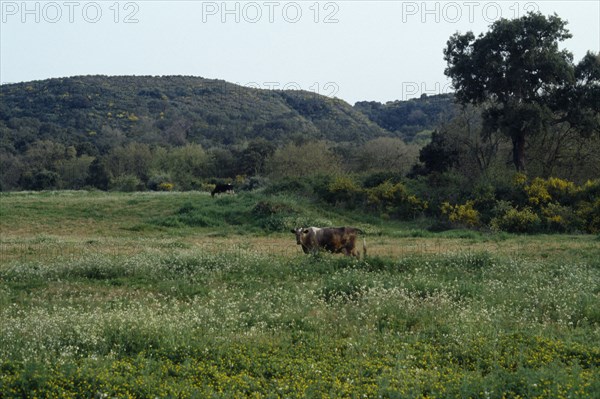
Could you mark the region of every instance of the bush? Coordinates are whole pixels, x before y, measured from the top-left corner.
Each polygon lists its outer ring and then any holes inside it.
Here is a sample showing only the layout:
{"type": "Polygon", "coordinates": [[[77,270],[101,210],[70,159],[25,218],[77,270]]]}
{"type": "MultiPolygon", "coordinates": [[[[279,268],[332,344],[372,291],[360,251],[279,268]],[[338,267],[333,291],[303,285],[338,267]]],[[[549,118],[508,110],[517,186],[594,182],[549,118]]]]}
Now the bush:
{"type": "Polygon", "coordinates": [[[491,227],[495,230],[517,233],[533,233],[539,231],[541,223],[541,219],[531,208],[527,207],[521,210],[511,207],[504,215],[496,217],[491,221],[491,227]]]}
{"type": "Polygon", "coordinates": [[[172,191],[174,188],[174,184],[169,182],[162,182],[164,183],[160,183],[158,187],[158,191],[172,191]]]}
{"type": "Polygon", "coordinates": [[[378,172],[376,173],[370,174],[364,178],[362,183],[363,187],[367,188],[371,188],[376,187],[384,183],[389,182],[393,184],[400,183],[403,179],[402,175],[394,172],[378,172]]]}
{"type": "Polygon", "coordinates": [[[366,190],[367,200],[367,204],[372,208],[380,212],[385,215],[390,215],[402,219],[414,218],[428,208],[428,203],[419,199],[414,195],[410,195],[404,184],[400,183],[393,184],[389,181],[386,181],[375,187],[366,190]]]}
{"type": "Polygon", "coordinates": [[[295,227],[295,216],[297,213],[293,208],[285,204],[266,201],[259,201],[251,211],[252,215],[256,218],[260,226],[267,231],[284,231],[295,227]]]}
{"type": "Polygon", "coordinates": [[[149,190],[156,191],[172,191],[168,190],[161,189],[161,185],[164,189],[164,184],[171,184],[173,187],[171,176],[165,173],[160,173],[151,176],[148,181],[147,186],[149,190]]]}
{"type": "Polygon", "coordinates": [[[593,202],[582,201],[579,203],[575,213],[582,221],[582,228],[588,233],[596,234],[600,232],[600,197],[593,202]]]}
{"type": "Polygon", "coordinates": [[[312,190],[306,182],[300,179],[290,178],[285,178],[281,180],[274,183],[269,184],[265,189],[264,194],[271,195],[283,193],[302,194],[306,195],[313,192],[312,190]]]}
{"type": "Polygon", "coordinates": [[[144,191],[144,185],[138,177],[134,175],[121,175],[111,180],[110,187],[111,191],[131,192],[140,191],[144,191]]]}
{"type": "Polygon", "coordinates": [[[545,227],[548,231],[557,232],[567,232],[582,229],[582,223],[574,212],[572,208],[554,203],[550,203],[541,209],[541,213],[543,217],[545,227]]]}
{"type": "Polygon", "coordinates": [[[578,193],[581,191],[581,188],[576,186],[574,183],[563,179],[551,177],[547,179],[546,184],[547,189],[553,200],[561,204],[566,205],[570,205],[574,204],[577,200],[578,193]]]}
{"type": "Polygon", "coordinates": [[[346,176],[341,176],[334,179],[328,186],[328,194],[326,200],[331,203],[340,204],[344,204],[350,207],[355,207],[361,202],[364,192],[360,186],[351,178],[346,176]]]}
{"type": "Polygon", "coordinates": [[[465,204],[453,206],[447,202],[443,203],[441,209],[442,214],[446,216],[451,223],[462,225],[469,227],[476,227],[480,225],[480,216],[478,211],[474,207],[474,201],[469,200],[465,204]]]}
{"type": "Polygon", "coordinates": [[[237,179],[241,181],[236,181],[236,186],[239,191],[250,191],[259,189],[268,186],[269,180],[268,178],[257,176],[253,176],[249,178],[237,179]]]}
{"type": "Polygon", "coordinates": [[[524,187],[524,191],[527,193],[529,203],[533,205],[541,205],[549,202],[552,198],[548,191],[544,180],[540,178],[535,178],[530,185],[524,187]]]}

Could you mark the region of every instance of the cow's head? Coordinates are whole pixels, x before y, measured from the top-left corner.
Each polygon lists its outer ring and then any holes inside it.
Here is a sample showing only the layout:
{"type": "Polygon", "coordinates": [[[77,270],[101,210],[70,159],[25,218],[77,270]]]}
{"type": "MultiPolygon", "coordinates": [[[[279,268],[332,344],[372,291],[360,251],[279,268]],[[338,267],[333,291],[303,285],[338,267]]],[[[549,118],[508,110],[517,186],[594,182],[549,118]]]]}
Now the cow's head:
{"type": "Polygon", "coordinates": [[[291,232],[295,234],[297,243],[299,245],[301,245],[306,242],[306,238],[308,235],[310,231],[308,228],[304,228],[300,227],[302,228],[291,229],[291,232]]]}
{"type": "Polygon", "coordinates": [[[291,232],[295,234],[296,238],[297,245],[301,245],[304,253],[308,253],[311,248],[311,242],[310,237],[311,229],[302,227],[301,228],[291,229],[291,232]]]}

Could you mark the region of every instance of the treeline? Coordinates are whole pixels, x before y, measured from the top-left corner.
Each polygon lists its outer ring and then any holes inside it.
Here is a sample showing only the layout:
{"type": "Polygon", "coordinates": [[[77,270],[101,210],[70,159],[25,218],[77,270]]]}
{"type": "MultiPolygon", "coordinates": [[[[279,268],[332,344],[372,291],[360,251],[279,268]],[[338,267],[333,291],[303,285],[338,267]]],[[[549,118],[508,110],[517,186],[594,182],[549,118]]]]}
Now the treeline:
{"type": "MultiPolygon", "coordinates": [[[[363,170],[391,169],[406,172],[416,160],[418,150],[415,145],[407,145],[399,138],[406,135],[403,126],[423,131],[422,140],[429,140],[434,122],[454,106],[447,95],[408,101],[407,112],[396,102],[393,109],[403,109],[393,119],[400,124],[390,131],[380,125],[380,118],[360,105],[353,107],[343,101],[303,91],[260,90],[216,80],[181,76],[149,77],[128,77],[85,76],[5,85],[0,86],[0,190],[79,189],[89,187],[104,189],[155,189],[159,180],[178,190],[197,189],[216,179],[234,179],[238,176],[266,175],[272,177],[307,173],[305,163],[314,171],[356,172],[363,170]],[[427,118],[415,118],[420,114],[428,114],[427,118]],[[443,104],[432,108],[431,102],[443,104]],[[299,162],[300,157],[311,162],[299,162]]],[[[374,110],[378,103],[370,103],[374,110]]]]}
{"type": "Polygon", "coordinates": [[[126,191],[151,190],[207,190],[217,181],[240,181],[250,177],[275,179],[313,175],[330,175],[393,170],[397,173],[406,174],[415,162],[418,155],[418,148],[397,138],[382,137],[368,141],[361,145],[339,144],[334,145],[326,141],[292,142],[278,146],[264,139],[255,139],[242,146],[204,148],[199,144],[189,144],[178,147],[166,147],[134,142],[113,147],[104,155],[90,155],[76,146],[67,146],[48,140],[37,141],[28,147],[22,155],[3,154],[0,165],[2,170],[0,183],[3,190],[90,189],[126,191]]]}

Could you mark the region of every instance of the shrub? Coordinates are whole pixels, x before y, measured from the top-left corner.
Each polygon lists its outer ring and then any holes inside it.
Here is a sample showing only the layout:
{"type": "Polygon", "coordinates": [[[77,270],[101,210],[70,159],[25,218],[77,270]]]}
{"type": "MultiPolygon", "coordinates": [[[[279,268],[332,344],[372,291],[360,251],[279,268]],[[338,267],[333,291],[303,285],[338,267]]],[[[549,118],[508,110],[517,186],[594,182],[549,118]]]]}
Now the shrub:
{"type": "Polygon", "coordinates": [[[352,178],[345,176],[341,176],[336,178],[328,185],[328,192],[327,201],[333,203],[342,203],[352,207],[357,205],[359,203],[363,193],[362,189],[352,178]]]}
{"type": "Polygon", "coordinates": [[[413,218],[427,209],[428,203],[420,199],[414,195],[410,195],[404,184],[400,183],[393,184],[389,181],[386,181],[375,187],[366,190],[367,200],[367,204],[371,207],[381,212],[386,215],[392,215],[402,219],[413,218]]]}
{"type": "Polygon", "coordinates": [[[469,200],[465,204],[459,205],[452,205],[447,202],[443,203],[441,209],[442,214],[446,216],[450,222],[471,227],[476,227],[480,225],[480,216],[478,211],[474,207],[474,201],[469,200]]]}
{"type": "Polygon", "coordinates": [[[397,202],[401,201],[407,197],[406,187],[401,183],[392,184],[390,181],[385,181],[377,186],[369,189],[366,191],[367,195],[367,202],[368,204],[377,208],[385,208],[397,202]]]}
{"type": "Polygon", "coordinates": [[[541,219],[531,208],[527,207],[521,210],[511,207],[504,215],[496,217],[490,222],[492,229],[516,233],[532,233],[537,231],[540,229],[541,219]]]}
{"type": "Polygon", "coordinates": [[[519,187],[524,187],[527,181],[527,176],[523,173],[517,172],[519,173],[515,173],[513,177],[513,182],[514,186],[519,187]]]}
{"type": "Polygon", "coordinates": [[[547,189],[553,200],[561,204],[572,204],[576,202],[576,196],[582,190],[572,182],[558,178],[551,177],[547,179],[546,184],[547,189]]]}
{"type": "Polygon", "coordinates": [[[268,186],[269,182],[268,178],[258,176],[254,176],[247,178],[240,178],[240,176],[236,176],[236,186],[239,191],[250,191],[259,189],[268,186]]]}
{"type": "Polygon", "coordinates": [[[304,194],[304,195],[308,194],[312,192],[312,190],[307,183],[303,180],[295,178],[285,178],[281,180],[274,183],[269,184],[265,189],[264,194],[271,195],[283,193],[304,194]]]}
{"type": "Polygon", "coordinates": [[[285,204],[266,201],[259,201],[254,207],[251,212],[253,216],[257,219],[259,226],[268,231],[284,231],[295,227],[296,220],[295,216],[297,213],[293,208],[285,204]]]}
{"type": "Polygon", "coordinates": [[[588,233],[597,234],[595,233],[600,233],[600,197],[593,202],[582,201],[579,203],[575,212],[578,217],[582,220],[582,228],[588,233]]]}
{"type": "Polygon", "coordinates": [[[144,191],[144,185],[138,177],[134,175],[121,175],[111,180],[110,188],[114,191],[131,192],[140,191],[144,191]]]}
{"type": "Polygon", "coordinates": [[[558,178],[551,177],[546,180],[539,178],[535,178],[530,185],[524,186],[524,190],[527,194],[529,203],[533,205],[542,205],[553,201],[562,204],[574,204],[577,200],[577,195],[582,190],[572,182],[558,178]]]}
{"type": "Polygon", "coordinates": [[[528,197],[529,203],[533,205],[541,205],[549,202],[552,198],[550,194],[547,189],[546,183],[543,179],[539,178],[535,178],[530,185],[525,186],[524,189],[528,197]]]}
{"type": "Polygon", "coordinates": [[[547,230],[555,232],[566,232],[581,229],[583,226],[577,215],[574,213],[572,208],[554,203],[550,203],[542,208],[541,212],[544,219],[544,223],[547,230]]]}
{"type": "Polygon", "coordinates": [[[158,185],[158,191],[172,191],[174,188],[174,183],[164,182],[158,185]]]}
{"type": "Polygon", "coordinates": [[[159,173],[151,176],[148,181],[147,185],[148,189],[152,190],[153,191],[172,191],[170,190],[161,190],[161,185],[166,184],[171,184],[172,180],[170,175],[165,173],[159,173]]]}
{"type": "Polygon", "coordinates": [[[593,181],[589,180],[581,186],[579,194],[580,199],[584,201],[593,202],[600,197],[600,179],[598,179],[593,181]]]}
{"type": "Polygon", "coordinates": [[[394,184],[401,182],[402,178],[402,175],[394,172],[378,172],[370,174],[363,179],[363,187],[367,188],[371,188],[376,187],[386,182],[390,182],[394,184]]]}

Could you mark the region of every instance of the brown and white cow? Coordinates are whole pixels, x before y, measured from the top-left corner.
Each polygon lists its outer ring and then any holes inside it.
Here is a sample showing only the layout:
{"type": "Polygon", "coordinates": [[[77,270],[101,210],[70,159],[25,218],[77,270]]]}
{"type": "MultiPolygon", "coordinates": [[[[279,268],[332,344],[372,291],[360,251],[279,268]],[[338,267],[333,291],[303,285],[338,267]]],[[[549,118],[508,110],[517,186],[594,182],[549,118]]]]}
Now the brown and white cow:
{"type": "MultiPolygon", "coordinates": [[[[290,231],[296,235],[297,244],[301,246],[304,253],[316,253],[321,249],[334,253],[342,253],[348,256],[354,256],[359,257],[360,253],[356,245],[357,235],[363,233],[360,229],[349,227],[328,227],[324,228],[312,227],[306,227],[304,228],[297,228],[290,231]]],[[[363,259],[366,255],[366,242],[363,236],[363,259]]]]}

